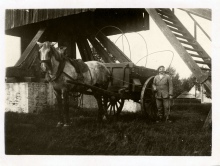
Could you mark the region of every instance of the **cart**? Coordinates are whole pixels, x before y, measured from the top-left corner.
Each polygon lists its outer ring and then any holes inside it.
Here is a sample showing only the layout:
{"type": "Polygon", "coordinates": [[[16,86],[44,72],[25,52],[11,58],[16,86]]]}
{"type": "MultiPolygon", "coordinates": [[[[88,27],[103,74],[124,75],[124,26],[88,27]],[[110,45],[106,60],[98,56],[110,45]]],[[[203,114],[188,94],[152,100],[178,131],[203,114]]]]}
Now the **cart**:
{"type": "Polygon", "coordinates": [[[134,65],[134,63],[130,62],[126,62],[122,63],[107,63],[105,64],[111,73],[111,77],[110,84],[108,90],[108,91],[112,92],[116,94],[121,94],[121,96],[115,95],[109,96],[108,99],[107,106],[106,104],[107,110],[109,115],[114,114],[118,115],[121,113],[124,103],[125,100],[133,100],[133,101],[141,104],[141,109],[142,113],[152,119],[156,119],[156,103],[154,93],[152,89],[152,85],[154,77],[157,73],[156,70],[151,69],[134,65]]]}
{"type": "MultiPolygon", "coordinates": [[[[100,89],[100,88],[89,85],[79,82],[73,81],[69,81],[69,83],[76,84],[83,86],[85,86],[90,89],[100,92],[103,96],[103,103],[107,111],[108,115],[119,115],[123,108],[125,100],[133,100],[133,101],[141,104],[141,110],[144,115],[145,116],[155,121],[157,111],[155,98],[154,93],[152,89],[153,80],[155,75],[157,74],[156,70],[138,66],[131,62],[125,62],[123,63],[105,63],[105,65],[109,70],[111,74],[110,83],[107,90],[100,89]]],[[[85,94],[91,94],[90,92],[85,94]]]]}

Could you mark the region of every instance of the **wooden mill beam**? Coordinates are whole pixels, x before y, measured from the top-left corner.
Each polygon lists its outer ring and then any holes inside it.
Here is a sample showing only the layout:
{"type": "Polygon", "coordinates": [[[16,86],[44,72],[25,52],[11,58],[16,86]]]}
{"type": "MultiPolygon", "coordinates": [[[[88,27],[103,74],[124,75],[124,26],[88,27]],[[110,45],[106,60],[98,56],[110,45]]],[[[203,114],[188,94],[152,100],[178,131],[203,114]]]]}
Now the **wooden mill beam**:
{"type": "Polygon", "coordinates": [[[164,22],[160,17],[158,14],[155,9],[146,9],[149,14],[155,22],[165,36],[174,48],[178,53],[185,63],[189,68],[191,71],[195,76],[199,82],[203,82],[207,80],[208,76],[208,74],[203,73],[199,67],[185,49],[179,42],[178,40],[175,36],[170,30],[164,22]]]}
{"type": "Polygon", "coordinates": [[[90,60],[88,59],[86,50],[85,50],[83,45],[80,39],[77,40],[77,44],[82,60],[85,62],[90,60]]]}
{"type": "Polygon", "coordinates": [[[100,57],[101,56],[102,57],[105,63],[114,63],[114,61],[109,55],[107,52],[100,44],[94,37],[89,37],[89,40],[98,53],[100,57]]]}
{"type": "Polygon", "coordinates": [[[39,30],[35,36],[25,50],[22,54],[19,60],[18,61],[15,65],[16,67],[17,65],[17,67],[22,65],[28,57],[36,45],[36,42],[41,38],[44,33],[46,29],[44,26],[43,28],[39,29],[39,30]]]}
{"type": "Polygon", "coordinates": [[[92,55],[92,52],[87,39],[86,38],[82,38],[82,40],[81,41],[87,54],[87,57],[90,61],[95,59],[93,57],[92,55]]]}
{"type": "Polygon", "coordinates": [[[96,37],[97,37],[97,38],[103,45],[117,60],[122,63],[123,62],[131,62],[131,61],[117,46],[109,39],[103,34],[102,33],[98,33],[96,37]]]}
{"type": "Polygon", "coordinates": [[[190,13],[196,15],[205,19],[212,20],[212,13],[211,9],[204,9],[206,8],[202,9],[190,8],[179,8],[179,9],[190,13]]]}

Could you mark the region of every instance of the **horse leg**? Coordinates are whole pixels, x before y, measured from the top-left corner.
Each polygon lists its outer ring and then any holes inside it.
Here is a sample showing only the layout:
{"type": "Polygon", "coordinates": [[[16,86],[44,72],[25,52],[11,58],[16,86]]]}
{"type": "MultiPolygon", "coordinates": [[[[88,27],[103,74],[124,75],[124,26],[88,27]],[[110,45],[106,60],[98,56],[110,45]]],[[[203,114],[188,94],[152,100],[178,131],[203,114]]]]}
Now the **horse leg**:
{"type": "Polygon", "coordinates": [[[101,95],[97,93],[95,93],[94,96],[96,98],[98,106],[98,121],[101,122],[103,118],[104,113],[102,99],[101,95]]]}
{"type": "Polygon", "coordinates": [[[105,95],[102,96],[103,100],[103,104],[102,102],[103,106],[103,109],[104,117],[108,118],[107,115],[108,117],[107,108],[108,97],[105,95]]]}
{"type": "Polygon", "coordinates": [[[68,92],[64,92],[63,95],[63,102],[64,116],[65,124],[64,122],[64,127],[68,127],[70,125],[69,112],[69,93],[68,92]]]}
{"type": "Polygon", "coordinates": [[[63,126],[64,122],[63,115],[62,106],[62,102],[61,93],[57,91],[55,91],[55,95],[57,100],[58,110],[58,115],[59,121],[57,125],[57,127],[59,127],[63,126]]]}

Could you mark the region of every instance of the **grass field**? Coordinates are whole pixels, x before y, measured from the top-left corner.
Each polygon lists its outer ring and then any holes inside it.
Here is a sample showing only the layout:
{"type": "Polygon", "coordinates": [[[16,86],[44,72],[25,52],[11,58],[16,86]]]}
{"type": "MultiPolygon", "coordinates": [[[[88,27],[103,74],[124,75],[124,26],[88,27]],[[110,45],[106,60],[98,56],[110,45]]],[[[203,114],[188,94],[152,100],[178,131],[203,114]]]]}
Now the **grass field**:
{"type": "Polygon", "coordinates": [[[211,129],[204,131],[202,128],[205,119],[210,109],[210,105],[196,105],[194,106],[174,107],[172,114],[173,123],[156,123],[150,122],[143,118],[140,113],[133,113],[123,112],[121,116],[117,119],[112,119],[102,124],[98,124],[96,120],[97,110],[81,110],[75,111],[71,110],[72,124],[69,129],[56,128],[57,118],[56,113],[52,111],[46,111],[40,114],[25,114],[9,112],[5,113],[5,153],[9,155],[21,154],[50,155],[139,155],[162,156],[211,156],[211,129]]]}

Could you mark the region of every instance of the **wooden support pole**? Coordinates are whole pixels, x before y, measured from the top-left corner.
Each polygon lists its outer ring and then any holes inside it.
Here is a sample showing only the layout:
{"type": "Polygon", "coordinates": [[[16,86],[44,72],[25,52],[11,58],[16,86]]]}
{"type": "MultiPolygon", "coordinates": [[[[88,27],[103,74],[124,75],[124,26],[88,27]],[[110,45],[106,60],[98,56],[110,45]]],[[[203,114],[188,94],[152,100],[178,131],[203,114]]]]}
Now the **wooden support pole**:
{"type": "Polygon", "coordinates": [[[195,22],[194,23],[194,37],[197,41],[197,26],[195,22]]]}
{"type": "Polygon", "coordinates": [[[195,76],[199,82],[202,82],[206,80],[208,76],[202,72],[198,65],[195,62],[185,49],[180,43],[173,33],[170,30],[154,9],[146,9],[149,14],[155,22],[165,36],[174,48],[175,49],[186,64],[195,76]]]}
{"type": "Polygon", "coordinates": [[[86,55],[85,50],[83,48],[82,44],[80,40],[77,40],[77,44],[81,57],[84,62],[88,61],[86,55]]]}
{"type": "Polygon", "coordinates": [[[64,46],[62,47],[67,47],[66,52],[67,50],[67,56],[72,59],[76,59],[76,40],[75,35],[74,37],[70,31],[67,30],[69,29],[62,29],[59,31],[58,40],[58,46],[60,47],[64,46]]]}
{"type": "Polygon", "coordinates": [[[109,39],[103,34],[102,33],[98,33],[97,36],[98,39],[103,45],[117,60],[122,63],[123,62],[131,62],[131,61],[117,46],[109,39]]]}
{"type": "Polygon", "coordinates": [[[76,41],[75,40],[71,40],[71,51],[70,58],[72,59],[76,59],[76,41]]]}
{"type": "Polygon", "coordinates": [[[211,42],[211,38],[200,25],[191,15],[191,14],[187,12],[187,13],[194,22],[194,26],[196,26],[197,25],[206,36],[211,42]]]}
{"type": "Polygon", "coordinates": [[[86,38],[82,38],[82,40],[81,41],[83,45],[87,55],[87,57],[89,61],[94,60],[93,55],[92,57],[92,52],[88,42],[86,38]]]}
{"type": "Polygon", "coordinates": [[[179,8],[179,9],[190,13],[196,15],[205,19],[212,20],[212,19],[211,16],[212,18],[212,13],[211,9],[203,9],[195,8],[197,9],[193,8],[179,8]]]}
{"type": "Polygon", "coordinates": [[[106,51],[94,37],[89,37],[89,40],[98,53],[99,55],[100,56],[101,56],[105,63],[116,63],[114,61],[109,55],[106,51]]]}
{"type": "Polygon", "coordinates": [[[82,37],[80,38],[78,38],[77,43],[81,56],[83,61],[88,61],[93,60],[92,55],[91,49],[88,42],[86,38],[82,37]]]}
{"type": "Polygon", "coordinates": [[[14,65],[18,67],[22,65],[29,56],[31,52],[34,48],[36,46],[36,42],[41,38],[44,33],[46,29],[44,26],[42,29],[41,27],[30,43],[22,54],[20,58],[16,64],[14,65]]]}

